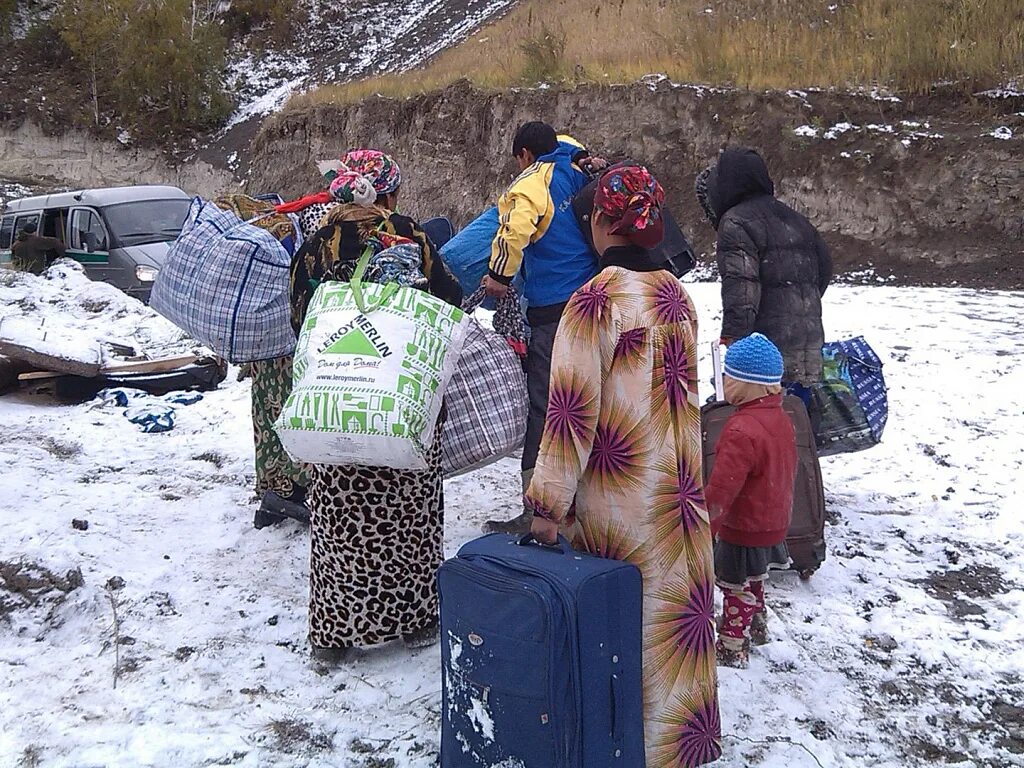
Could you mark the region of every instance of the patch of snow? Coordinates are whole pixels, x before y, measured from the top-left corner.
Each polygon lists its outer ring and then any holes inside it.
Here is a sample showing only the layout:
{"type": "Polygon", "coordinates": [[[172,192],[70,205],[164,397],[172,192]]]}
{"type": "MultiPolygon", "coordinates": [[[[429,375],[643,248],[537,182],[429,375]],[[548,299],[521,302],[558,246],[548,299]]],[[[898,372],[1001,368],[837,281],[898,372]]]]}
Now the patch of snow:
{"type": "Polygon", "coordinates": [[[819,129],[809,125],[803,125],[794,129],[794,133],[798,136],[812,138],[817,138],[819,129]]]}
{"type": "Polygon", "coordinates": [[[718,273],[717,266],[713,259],[709,260],[707,254],[701,254],[701,259],[693,269],[681,278],[681,282],[685,284],[711,282],[718,279],[718,273]]]}
{"type": "Polygon", "coordinates": [[[241,95],[240,104],[226,126],[225,130],[254,117],[267,115],[278,109],[307,81],[311,63],[297,55],[269,52],[259,55],[249,52],[231,62],[228,71],[228,78],[236,83],[236,91],[241,95]]]}
{"type": "MultiPolygon", "coordinates": [[[[255,531],[249,382],[229,379],[221,389],[179,412],[174,432],[144,435],[118,413],[20,395],[0,397],[0,561],[38,563],[59,574],[80,567],[85,582],[52,609],[16,613],[0,627],[0,705],[6,723],[0,738],[0,766],[17,766],[29,754],[39,766],[348,766],[368,762],[348,747],[355,740],[382,745],[379,760],[403,768],[437,766],[440,647],[410,653],[399,645],[355,652],[347,663],[322,675],[307,659],[308,532],[293,522],[255,531]],[[299,724],[297,743],[273,736],[281,723],[299,724]],[[87,531],[72,530],[71,517],[90,521],[87,531]]],[[[790,573],[774,574],[766,589],[773,642],[752,652],[749,670],[719,670],[725,768],[803,766],[1018,765],[1019,731],[1001,709],[1024,701],[1024,563],[1018,463],[1024,446],[1024,339],[1019,328],[1024,296],[1018,292],[835,285],[824,295],[825,323],[829,340],[863,334],[884,360],[891,418],[882,444],[868,451],[821,460],[831,522],[826,528],[828,559],[807,583],[790,573]]],[[[447,555],[478,534],[483,521],[519,513],[519,461],[511,458],[445,483],[447,555]]],[[[711,395],[709,352],[722,327],[719,283],[687,286],[700,311],[700,396],[711,395]]],[[[124,318],[113,308],[107,319],[123,329],[147,326],[158,338],[167,329],[128,306],[124,318]]],[[[500,768],[524,768],[507,759],[500,768]]]]}
{"type": "Polygon", "coordinates": [[[847,158],[853,157],[850,153],[846,151],[842,151],[841,153],[840,151],[840,157],[847,158]]]}
{"type": "Polygon", "coordinates": [[[647,86],[652,92],[656,91],[659,85],[663,83],[669,82],[669,78],[665,75],[660,73],[652,73],[644,75],[640,78],[640,82],[647,86]]]}
{"type": "Polygon", "coordinates": [[[867,130],[880,133],[894,134],[896,129],[892,126],[887,124],[868,124],[866,127],[867,130]]]}
{"type": "Polygon", "coordinates": [[[122,129],[117,136],[117,141],[124,146],[129,146],[132,140],[132,136],[130,132],[126,129],[122,129]]]}
{"type": "Polygon", "coordinates": [[[670,86],[674,89],[684,89],[693,91],[699,98],[703,98],[708,93],[720,94],[729,92],[733,89],[723,87],[702,85],[690,83],[683,83],[672,81],[670,86]]]}
{"type": "Polygon", "coordinates": [[[913,131],[908,134],[908,138],[913,141],[928,139],[943,139],[945,134],[927,131],[913,131]]]}
{"type": "Polygon", "coordinates": [[[868,95],[872,100],[881,101],[892,103],[900,103],[901,99],[883,90],[876,87],[868,91],[868,95]]]}
{"type": "Polygon", "coordinates": [[[987,136],[1001,140],[1010,140],[1013,136],[1013,131],[1007,126],[1000,126],[987,134],[983,134],[983,136],[987,136]]]}
{"type": "Polygon", "coordinates": [[[5,203],[8,201],[14,200],[33,195],[38,193],[38,189],[18,181],[12,181],[0,179],[0,203],[5,203]]]}
{"type": "Polygon", "coordinates": [[[41,276],[0,268],[0,320],[3,336],[18,336],[52,346],[55,354],[91,364],[112,362],[104,353],[97,362],[93,346],[114,343],[130,347],[153,358],[209,353],[179,328],[136,299],[109,284],[89,279],[81,265],[69,259],[60,259],[41,276]]]}
{"type": "Polygon", "coordinates": [[[849,271],[836,276],[836,281],[841,283],[853,285],[864,285],[879,284],[896,281],[895,275],[883,276],[878,274],[873,266],[870,266],[861,270],[849,271]]]}
{"type": "Polygon", "coordinates": [[[511,6],[515,0],[420,0],[406,3],[389,3],[378,0],[348,13],[323,0],[304,0],[295,7],[309,17],[301,32],[299,45],[291,52],[254,52],[241,45],[232,52],[228,75],[229,82],[234,82],[239,103],[226,128],[277,110],[293,95],[323,84],[348,82],[368,75],[405,72],[421,65],[439,52],[461,41],[489,19],[511,6]],[[373,26],[366,27],[367,13],[372,14],[373,26]]]}
{"type": "Polygon", "coordinates": [[[4,314],[0,314],[0,342],[13,344],[33,350],[39,354],[88,366],[99,367],[103,362],[103,352],[93,335],[59,315],[22,314],[8,313],[4,310],[4,314]]]}
{"type": "Polygon", "coordinates": [[[485,703],[480,699],[474,697],[470,699],[471,707],[469,718],[474,728],[485,741],[489,743],[494,741],[494,721],[489,712],[485,703]]]}
{"type": "Polygon", "coordinates": [[[824,133],[824,139],[835,140],[841,135],[857,128],[854,124],[847,122],[840,122],[833,126],[824,133]]]}
{"type": "Polygon", "coordinates": [[[975,96],[992,98],[993,99],[1004,99],[1024,97],[1024,91],[1016,87],[1008,86],[1000,88],[992,89],[976,93],[975,96]]]}

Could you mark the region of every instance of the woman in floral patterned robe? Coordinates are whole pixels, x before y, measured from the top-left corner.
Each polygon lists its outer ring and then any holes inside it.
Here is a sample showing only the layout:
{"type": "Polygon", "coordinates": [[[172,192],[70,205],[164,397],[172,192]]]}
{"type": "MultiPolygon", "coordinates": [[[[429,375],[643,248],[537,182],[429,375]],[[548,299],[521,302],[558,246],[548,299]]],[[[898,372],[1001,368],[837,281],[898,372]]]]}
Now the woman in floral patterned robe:
{"type": "Polygon", "coordinates": [[[533,532],[538,539],[551,543],[562,526],[580,550],[637,564],[644,577],[644,686],[647,768],[686,768],[712,762],[721,755],[715,650],[712,543],[702,487],[700,410],[697,393],[697,316],[690,298],[673,275],[652,263],[645,249],[661,241],[663,190],[643,167],[614,168],[602,178],[592,219],[595,247],[601,255],[601,272],[574,294],[563,315],[554,346],[549,407],[539,459],[525,502],[535,513],[533,532]]]}

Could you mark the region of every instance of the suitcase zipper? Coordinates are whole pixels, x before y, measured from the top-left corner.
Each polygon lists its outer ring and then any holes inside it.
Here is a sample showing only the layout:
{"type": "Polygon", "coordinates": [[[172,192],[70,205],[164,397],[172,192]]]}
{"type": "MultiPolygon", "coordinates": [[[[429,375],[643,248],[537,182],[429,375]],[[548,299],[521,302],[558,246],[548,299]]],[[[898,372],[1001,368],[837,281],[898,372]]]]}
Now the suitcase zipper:
{"type": "MultiPolygon", "coordinates": [[[[455,558],[447,563],[448,568],[474,582],[503,592],[519,594],[525,592],[533,596],[543,608],[544,628],[544,637],[550,640],[551,619],[554,607],[541,591],[519,581],[503,578],[499,575],[491,573],[472,567],[471,563],[473,558],[455,558]]],[[[557,693],[554,689],[554,672],[557,662],[555,655],[554,643],[549,642],[547,708],[549,712],[553,709],[557,693]]],[[[564,729],[560,723],[560,718],[552,718],[551,723],[553,728],[556,746],[564,744],[564,729]]],[[[574,700],[577,716],[580,710],[579,694],[576,690],[578,674],[573,674],[572,678],[574,682],[574,700]]],[[[569,642],[571,660],[578,671],[575,643],[569,642]]],[[[508,567],[504,561],[483,557],[482,560],[504,567],[508,567]]],[[[483,689],[485,698],[489,693],[488,687],[473,683],[483,689]]],[[[570,628],[575,637],[575,624],[570,628]]],[[[543,579],[546,583],[551,584],[547,579],[543,579]]],[[[531,575],[538,575],[527,571],[531,575]]]]}
{"type": "MultiPolygon", "coordinates": [[[[572,605],[576,602],[573,593],[557,579],[543,572],[525,565],[485,555],[472,555],[464,559],[471,561],[478,559],[492,564],[541,579],[560,595],[565,605],[572,605]]],[[[582,710],[582,692],[580,686],[580,662],[578,654],[578,626],[574,612],[568,612],[570,635],[569,650],[573,673],[571,677],[573,684],[573,700],[577,720],[582,710]]],[[[582,730],[576,726],[573,736],[573,752],[568,756],[570,764],[578,763],[582,754],[582,730]]],[[[550,694],[552,702],[556,693],[552,690],[550,694]]],[[[552,647],[552,670],[554,662],[554,651],[552,647]]],[[[538,592],[545,605],[548,601],[538,592]]],[[[518,584],[521,588],[525,586],[517,582],[512,582],[518,584]]],[[[546,606],[550,612],[552,606],[546,606]]],[[[550,675],[552,683],[554,676],[550,675]]]]}

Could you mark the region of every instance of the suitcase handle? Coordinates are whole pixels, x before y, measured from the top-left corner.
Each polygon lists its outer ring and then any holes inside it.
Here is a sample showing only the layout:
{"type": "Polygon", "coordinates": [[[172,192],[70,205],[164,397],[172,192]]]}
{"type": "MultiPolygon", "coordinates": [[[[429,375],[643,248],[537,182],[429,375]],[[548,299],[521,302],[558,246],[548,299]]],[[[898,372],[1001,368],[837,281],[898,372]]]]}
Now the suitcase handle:
{"type": "Polygon", "coordinates": [[[532,533],[527,533],[519,539],[518,546],[526,546],[533,544],[541,548],[553,551],[557,551],[568,556],[574,552],[569,541],[563,535],[559,534],[557,543],[552,545],[546,544],[537,540],[532,533]]]}
{"type": "Polygon", "coordinates": [[[622,714],[624,709],[622,702],[623,691],[619,676],[612,673],[610,690],[611,694],[612,734],[613,741],[617,743],[622,741],[624,734],[624,726],[622,714]]]}
{"type": "Polygon", "coordinates": [[[716,402],[720,402],[725,400],[724,389],[723,364],[721,352],[721,344],[717,341],[711,343],[712,361],[716,402]]]}

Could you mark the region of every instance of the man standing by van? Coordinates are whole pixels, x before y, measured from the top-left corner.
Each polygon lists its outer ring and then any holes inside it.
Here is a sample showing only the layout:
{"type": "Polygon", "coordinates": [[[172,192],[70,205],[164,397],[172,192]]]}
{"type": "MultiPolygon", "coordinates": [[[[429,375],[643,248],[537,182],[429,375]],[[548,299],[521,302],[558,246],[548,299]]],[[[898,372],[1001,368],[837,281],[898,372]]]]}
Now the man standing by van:
{"type": "Polygon", "coordinates": [[[12,264],[18,270],[30,272],[37,275],[42,273],[52,261],[65,255],[66,249],[64,243],[58,239],[38,235],[36,223],[30,222],[23,227],[12,248],[12,264]],[[55,252],[57,256],[50,256],[55,252]]]}
{"type": "MultiPolygon", "coordinates": [[[[529,414],[522,460],[523,488],[528,487],[537,459],[547,410],[552,349],[562,310],[574,292],[598,273],[597,260],[580,230],[572,208],[572,200],[587,183],[587,178],[574,161],[587,155],[583,147],[563,136],[561,141],[553,128],[544,122],[529,122],[518,128],[511,150],[522,172],[498,201],[499,229],[493,242],[488,274],[482,280],[488,296],[502,298],[518,271],[523,268],[531,334],[526,363],[529,400],[529,414]]],[[[500,532],[528,532],[533,516],[524,511],[523,515],[507,522],[489,521],[485,530],[500,532]]]]}

